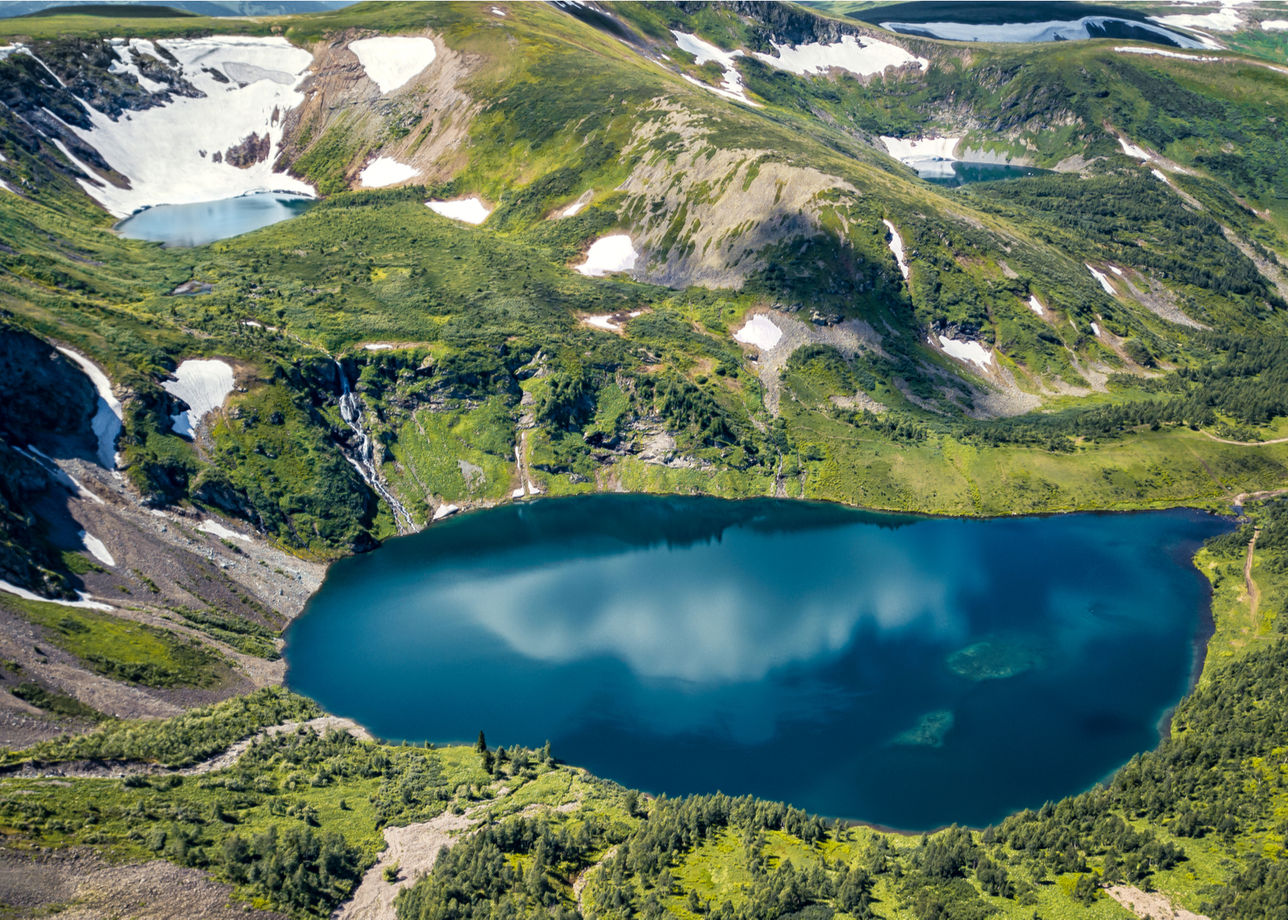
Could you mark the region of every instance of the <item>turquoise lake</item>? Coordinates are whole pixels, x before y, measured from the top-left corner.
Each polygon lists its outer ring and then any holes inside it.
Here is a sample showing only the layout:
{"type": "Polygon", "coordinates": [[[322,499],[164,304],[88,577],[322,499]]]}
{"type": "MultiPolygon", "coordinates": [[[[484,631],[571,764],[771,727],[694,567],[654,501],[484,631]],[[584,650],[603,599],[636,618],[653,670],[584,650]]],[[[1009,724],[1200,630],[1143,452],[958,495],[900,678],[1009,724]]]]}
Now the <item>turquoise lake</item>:
{"type": "Polygon", "coordinates": [[[1188,561],[1199,542],[1232,526],[1221,519],[1189,511],[972,520],[881,515],[810,502],[602,495],[512,505],[455,518],[336,564],[286,636],[287,685],[388,739],[470,742],[483,728],[491,745],[551,745],[557,757],[629,786],[671,794],[721,791],[785,801],[817,813],[916,831],[955,822],[979,825],[1089,787],[1159,740],[1162,721],[1192,683],[1210,623],[1207,583],[1188,561]]]}
{"type": "Polygon", "coordinates": [[[231,198],[199,203],[160,205],[144,209],[126,218],[116,225],[117,232],[128,238],[159,242],[168,247],[193,247],[236,236],[297,216],[315,204],[316,200],[305,196],[274,192],[258,192],[231,198]]]}

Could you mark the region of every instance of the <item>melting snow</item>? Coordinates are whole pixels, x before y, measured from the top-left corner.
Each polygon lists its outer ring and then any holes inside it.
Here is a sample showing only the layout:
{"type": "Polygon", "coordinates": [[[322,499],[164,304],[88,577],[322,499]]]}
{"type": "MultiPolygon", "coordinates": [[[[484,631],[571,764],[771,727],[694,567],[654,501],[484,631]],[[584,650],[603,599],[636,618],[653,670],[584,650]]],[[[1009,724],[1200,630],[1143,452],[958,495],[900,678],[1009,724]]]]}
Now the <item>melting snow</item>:
{"type": "MultiPolygon", "coordinates": [[[[312,55],[279,37],[222,36],[193,39],[159,39],[156,44],[179,60],[184,78],[206,95],[200,98],[175,97],[170,103],[145,110],[122,113],[117,121],[89,105],[90,129],[71,128],[86,143],[95,148],[112,168],[129,179],[129,189],[97,182],[97,173],[82,165],[91,181],[78,180],[88,194],[116,216],[124,217],[141,208],[162,203],[191,203],[227,198],[262,189],[314,194],[310,185],[287,174],[274,172],[273,167],[285,114],[305,99],[294,87],[312,63],[312,55]],[[269,139],[269,156],[243,170],[225,161],[215,162],[213,155],[242,143],[253,133],[269,139]],[[234,82],[220,83],[211,75],[211,69],[230,75],[234,82]]],[[[147,42],[132,40],[130,48],[157,51],[147,42]]]]}
{"type": "Polygon", "coordinates": [[[741,50],[727,52],[693,34],[671,30],[679,49],[695,56],[697,65],[700,66],[709,61],[717,61],[724,70],[724,78],[720,86],[712,86],[685,74],[684,78],[695,85],[700,86],[722,96],[754,106],[759,107],[759,103],[750,100],[745,94],[740,73],[736,70],[735,59],[744,55],[741,50]]]}
{"type": "Polygon", "coordinates": [[[1162,49],[1137,46],[1120,46],[1113,49],[1117,52],[1124,53],[1130,53],[1164,57],[1194,62],[1217,62],[1223,59],[1215,56],[1190,55],[1162,49]]]}
{"type": "Polygon", "coordinates": [[[1031,294],[1028,301],[1029,308],[1037,315],[1040,316],[1045,316],[1045,309],[1041,303],[1035,295],[1031,294]]]}
{"type": "Polygon", "coordinates": [[[57,350],[75,362],[94,384],[99,396],[96,412],[91,421],[92,429],[98,440],[98,458],[101,465],[108,470],[117,469],[115,443],[122,427],[122,405],[113,394],[110,381],[102,370],[86,357],[66,347],[58,346],[57,350]]]}
{"type": "Polygon", "coordinates": [[[524,487],[520,486],[512,491],[512,498],[517,499],[521,498],[525,495],[525,491],[524,487]]]}
{"type": "Polygon", "coordinates": [[[1263,20],[1260,24],[1261,28],[1266,31],[1283,31],[1288,30],[1288,20],[1263,20]]]}
{"type": "Polygon", "coordinates": [[[591,245],[582,264],[574,266],[575,270],[584,275],[591,277],[601,277],[609,273],[629,271],[634,268],[640,255],[634,248],[630,236],[623,234],[617,234],[600,238],[591,245]]]}
{"type": "Polygon", "coordinates": [[[459,507],[454,504],[441,505],[436,508],[432,517],[432,521],[439,521],[459,511],[459,507]]]}
{"type": "MultiPolygon", "coordinates": [[[[621,323],[623,319],[623,313],[608,314],[587,316],[584,321],[590,326],[612,332],[621,332],[621,323]]],[[[625,314],[624,318],[634,318],[643,314],[644,310],[635,310],[625,314]]]]}
{"type": "MultiPolygon", "coordinates": [[[[948,22],[881,22],[881,26],[889,30],[906,34],[925,35],[945,40],[971,42],[1023,43],[1080,40],[1092,37],[1091,27],[1103,27],[1106,23],[1124,21],[1117,17],[1107,16],[1087,16],[1076,20],[1052,20],[1039,22],[980,24],[948,22]]],[[[1180,33],[1160,27],[1133,21],[1132,25],[1155,32],[1182,47],[1203,47],[1198,41],[1180,33]]]]}
{"type": "Polygon", "coordinates": [[[383,156],[374,160],[363,169],[359,176],[362,186],[369,188],[380,188],[389,186],[418,176],[420,172],[416,168],[399,162],[392,158],[383,156]]]}
{"type": "Polygon", "coordinates": [[[208,360],[188,360],[181,363],[175,371],[176,379],[162,383],[163,389],[187,403],[190,407],[187,411],[171,416],[173,432],[191,438],[202,417],[212,410],[220,407],[235,385],[232,367],[222,360],[213,359],[208,360]]]}
{"type": "Polygon", "coordinates": [[[145,91],[155,93],[169,90],[170,86],[152,80],[143,75],[133,55],[140,51],[154,58],[158,57],[151,43],[137,40],[138,45],[126,43],[124,39],[113,39],[111,43],[118,59],[109,66],[109,71],[118,74],[127,74],[133,77],[145,91]]]}
{"type": "Polygon", "coordinates": [[[356,55],[370,79],[378,85],[382,94],[387,94],[401,87],[431,64],[437,55],[433,40],[423,37],[393,36],[380,36],[352,41],[348,48],[356,55]]]}
{"type": "Polygon", "coordinates": [[[1171,185],[1170,181],[1166,175],[1156,168],[1152,168],[1151,172],[1153,176],[1167,184],[1171,185]]]}
{"type": "Polygon", "coordinates": [[[464,199],[445,201],[433,201],[427,202],[427,206],[436,213],[448,218],[476,225],[480,224],[488,217],[491,212],[477,196],[464,199]]]}
{"type": "Polygon", "coordinates": [[[1144,162],[1149,162],[1152,158],[1151,154],[1142,148],[1130,143],[1124,138],[1120,136],[1118,139],[1120,146],[1126,155],[1144,162]]]}
{"type": "Polygon", "coordinates": [[[753,317],[740,329],[733,334],[733,338],[738,342],[756,347],[762,351],[768,351],[773,349],[781,339],[783,333],[770,318],[761,314],[753,317]]]}
{"type": "Polygon", "coordinates": [[[879,137],[890,155],[917,171],[921,177],[944,178],[953,176],[952,163],[957,160],[954,151],[961,140],[961,136],[951,137],[930,137],[914,139],[883,136],[879,137]]]}
{"type": "Polygon", "coordinates": [[[816,43],[793,46],[771,43],[778,56],[757,52],[755,56],[771,66],[798,74],[825,73],[834,68],[842,69],[859,76],[865,76],[883,72],[886,68],[914,64],[923,70],[929,62],[912,54],[898,45],[873,39],[859,40],[855,35],[846,35],[838,42],[830,44],[816,43]]]}
{"type": "Polygon", "coordinates": [[[1097,337],[1101,337],[1101,331],[1097,323],[1091,321],[1090,326],[1093,333],[1097,337]]]}
{"type": "Polygon", "coordinates": [[[103,564],[112,567],[116,565],[114,558],[100,539],[83,530],[79,534],[80,539],[88,552],[96,559],[103,564]]]}
{"type": "Polygon", "coordinates": [[[952,357],[975,364],[983,369],[991,365],[993,357],[991,352],[977,341],[963,341],[955,340],[941,334],[938,338],[943,351],[952,357]]]}
{"type": "Polygon", "coordinates": [[[492,7],[490,10],[491,13],[496,16],[505,17],[506,15],[505,11],[500,9],[496,7],[492,7]]]}
{"type": "Polygon", "coordinates": [[[30,601],[36,601],[64,606],[108,611],[116,609],[110,605],[92,600],[91,596],[82,592],[78,592],[80,599],[76,601],[69,601],[44,597],[0,579],[0,590],[30,601]]]}
{"type": "Polygon", "coordinates": [[[237,540],[248,543],[253,542],[251,538],[245,535],[224,526],[215,520],[208,519],[197,525],[196,529],[201,532],[213,535],[226,540],[237,540]]]}
{"type": "Polygon", "coordinates": [[[1111,296],[1116,296],[1116,292],[1110,283],[1106,275],[1096,269],[1089,264],[1084,263],[1086,267],[1093,276],[1100,284],[1104,291],[1111,296]]]}
{"type": "Polygon", "coordinates": [[[14,450],[40,466],[57,482],[79,497],[87,499],[101,505],[105,503],[103,499],[96,494],[86,489],[80,481],[65,471],[50,457],[32,444],[28,444],[25,450],[21,446],[14,445],[14,450]]]}
{"type": "Polygon", "coordinates": [[[1221,9],[1204,14],[1182,13],[1148,17],[1154,21],[1162,24],[1186,28],[1204,28],[1216,31],[1235,31],[1242,26],[1242,16],[1233,8],[1234,4],[1223,2],[1221,9]]]}
{"type": "Polygon", "coordinates": [[[6,191],[15,194],[17,193],[11,188],[8,184],[2,180],[0,180],[0,190],[6,191]]]}
{"type": "Polygon", "coordinates": [[[909,265],[906,259],[902,238],[894,225],[889,219],[882,220],[891,236],[889,247],[895,258],[901,274],[905,280],[909,278],[909,265]]]}
{"type": "Polygon", "coordinates": [[[576,201],[554,214],[555,218],[566,218],[574,216],[582,210],[593,199],[593,189],[587,189],[576,201]]]}

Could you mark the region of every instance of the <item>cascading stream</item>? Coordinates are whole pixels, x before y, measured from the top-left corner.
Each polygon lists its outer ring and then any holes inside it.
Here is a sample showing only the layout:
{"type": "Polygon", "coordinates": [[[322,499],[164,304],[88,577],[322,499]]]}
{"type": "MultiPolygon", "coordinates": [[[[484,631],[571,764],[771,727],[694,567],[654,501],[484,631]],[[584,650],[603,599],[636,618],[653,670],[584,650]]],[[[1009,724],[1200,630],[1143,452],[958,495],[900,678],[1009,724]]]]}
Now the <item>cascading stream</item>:
{"type": "Polygon", "coordinates": [[[358,471],[364,480],[393,510],[396,524],[400,533],[415,532],[417,529],[408,511],[384,484],[374,460],[371,439],[362,424],[362,414],[358,395],[351,390],[343,367],[337,359],[336,365],[341,384],[339,406],[342,419],[359,438],[359,445],[356,452],[356,458],[346,453],[346,458],[358,471]]]}

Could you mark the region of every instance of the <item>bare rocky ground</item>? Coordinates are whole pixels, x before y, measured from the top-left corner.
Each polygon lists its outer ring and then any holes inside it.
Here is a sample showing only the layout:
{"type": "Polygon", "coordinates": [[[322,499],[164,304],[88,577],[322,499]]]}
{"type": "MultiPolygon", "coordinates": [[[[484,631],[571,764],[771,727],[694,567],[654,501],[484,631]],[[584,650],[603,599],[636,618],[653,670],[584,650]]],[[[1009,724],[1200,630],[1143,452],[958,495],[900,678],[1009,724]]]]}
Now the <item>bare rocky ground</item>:
{"type": "Polygon", "coordinates": [[[1192,912],[1186,909],[1175,907],[1167,896],[1160,892],[1146,892],[1133,886],[1124,885],[1108,886],[1105,890],[1109,897],[1129,910],[1142,920],[1209,920],[1206,916],[1192,912]]]}
{"type": "Polygon", "coordinates": [[[254,909],[248,904],[231,900],[232,886],[211,881],[203,872],[159,860],[130,865],[115,865],[86,849],[31,852],[0,848],[0,905],[5,905],[5,917],[30,918],[54,915],[65,920],[196,920],[286,920],[285,915],[254,909]]]}

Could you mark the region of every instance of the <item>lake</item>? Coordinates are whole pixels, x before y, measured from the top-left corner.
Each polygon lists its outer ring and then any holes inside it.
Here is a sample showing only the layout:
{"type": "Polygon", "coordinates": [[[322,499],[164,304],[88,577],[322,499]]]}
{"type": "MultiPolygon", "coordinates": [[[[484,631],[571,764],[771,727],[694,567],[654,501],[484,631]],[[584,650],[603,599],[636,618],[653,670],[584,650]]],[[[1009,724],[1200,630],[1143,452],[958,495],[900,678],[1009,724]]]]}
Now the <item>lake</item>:
{"type": "Polygon", "coordinates": [[[1051,171],[1033,167],[1004,164],[995,164],[959,161],[935,163],[936,168],[917,171],[920,177],[933,184],[955,188],[974,183],[998,181],[1049,174],[1051,171]]]}
{"type": "Polygon", "coordinates": [[[516,504],[455,518],[336,564],[286,636],[287,685],[386,738],[468,743],[483,729],[492,745],[540,746],[549,739],[556,757],[632,787],[671,794],[718,791],[782,800],[821,814],[916,830],[957,822],[977,824],[1087,788],[1159,741],[1160,722],[1191,685],[1210,619],[1207,583],[1188,561],[1197,543],[1232,526],[1218,518],[1187,511],[971,520],[882,515],[816,503],[627,495],[601,495],[516,504]]]}
{"type": "Polygon", "coordinates": [[[125,237],[163,243],[166,247],[188,247],[199,246],[252,231],[300,215],[317,201],[305,196],[274,192],[257,192],[231,198],[201,203],[157,205],[138,212],[116,224],[116,231],[125,237]]]}

